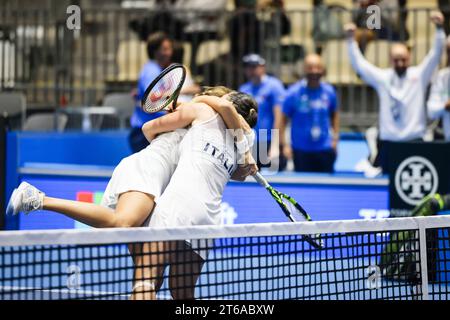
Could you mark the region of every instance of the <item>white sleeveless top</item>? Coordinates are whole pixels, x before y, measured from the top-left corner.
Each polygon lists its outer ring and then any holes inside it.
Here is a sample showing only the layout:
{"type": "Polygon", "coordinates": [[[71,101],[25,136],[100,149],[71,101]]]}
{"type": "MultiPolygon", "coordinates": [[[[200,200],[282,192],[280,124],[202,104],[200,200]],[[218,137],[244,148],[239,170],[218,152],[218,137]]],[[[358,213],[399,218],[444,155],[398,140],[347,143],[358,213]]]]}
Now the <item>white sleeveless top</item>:
{"type": "Polygon", "coordinates": [[[212,225],[220,224],[220,206],[223,192],[226,185],[237,166],[233,136],[226,131],[226,127],[221,117],[217,113],[207,121],[193,125],[185,135],[179,147],[179,160],[178,165],[166,189],[158,200],[154,211],[150,219],[149,226],[171,226],[212,225]]]}

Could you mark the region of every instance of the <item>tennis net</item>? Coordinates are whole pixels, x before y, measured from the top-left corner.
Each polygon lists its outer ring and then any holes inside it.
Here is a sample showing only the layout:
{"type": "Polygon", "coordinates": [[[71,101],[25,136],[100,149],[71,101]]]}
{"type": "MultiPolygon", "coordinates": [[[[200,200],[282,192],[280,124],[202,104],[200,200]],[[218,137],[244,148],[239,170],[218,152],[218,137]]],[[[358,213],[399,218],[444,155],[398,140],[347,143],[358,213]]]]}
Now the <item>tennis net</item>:
{"type": "Polygon", "coordinates": [[[332,300],[399,299],[431,299],[444,300],[450,298],[450,216],[403,218],[376,220],[331,221],[296,223],[252,224],[217,226],[200,226],[181,228],[155,228],[29,231],[0,231],[0,299],[108,299],[151,298],[164,299],[193,297],[197,299],[309,299],[332,300]],[[314,249],[305,241],[303,236],[320,234],[324,249],[314,249]],[[207,258],[202,266],[199,255],[207,258]]]}

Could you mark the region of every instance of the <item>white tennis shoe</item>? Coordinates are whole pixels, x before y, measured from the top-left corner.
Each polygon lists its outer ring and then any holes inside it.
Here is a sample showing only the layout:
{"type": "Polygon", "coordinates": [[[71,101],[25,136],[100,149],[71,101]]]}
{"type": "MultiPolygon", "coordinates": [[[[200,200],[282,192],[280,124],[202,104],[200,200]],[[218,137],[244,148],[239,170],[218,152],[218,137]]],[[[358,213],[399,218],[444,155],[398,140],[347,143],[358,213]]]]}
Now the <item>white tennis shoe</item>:
{"type": "Polygon", "coordinates": [[[35,187],[26,182],[22,182],[19,187],[14,190],[10,199],[6,210],[6,214],[9,215],[11,214],[16,215],[20,212],[27,214],[33,211],[39,210],[43,208],[43,202],[45,194],[39,190],[35,187]]]}

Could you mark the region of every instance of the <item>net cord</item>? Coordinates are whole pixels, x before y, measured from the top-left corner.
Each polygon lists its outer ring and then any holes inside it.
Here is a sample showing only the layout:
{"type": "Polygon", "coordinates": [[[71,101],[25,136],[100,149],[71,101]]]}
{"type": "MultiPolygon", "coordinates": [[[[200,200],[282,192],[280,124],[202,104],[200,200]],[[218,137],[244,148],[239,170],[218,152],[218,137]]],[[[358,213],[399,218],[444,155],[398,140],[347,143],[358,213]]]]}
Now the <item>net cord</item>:
{"type": "Polygon", "coordinates": [[[450,228],[450,215],[448,216],[412,217],[402,218],[393,218],[370,220],[348,220],[330,221],[271,223],[247,224],[208,226],[199,226],[159,228],[119,228],[78,230],[74,229],[68,229],[36,231],[0,231],[0,246],[66,245],[105,244],[162,241],[193,239],[208,239],[250,237],[286,235],[307,235],[337,233],[380,232],[386,231],[421,230],[432,228],[450,228]]]}

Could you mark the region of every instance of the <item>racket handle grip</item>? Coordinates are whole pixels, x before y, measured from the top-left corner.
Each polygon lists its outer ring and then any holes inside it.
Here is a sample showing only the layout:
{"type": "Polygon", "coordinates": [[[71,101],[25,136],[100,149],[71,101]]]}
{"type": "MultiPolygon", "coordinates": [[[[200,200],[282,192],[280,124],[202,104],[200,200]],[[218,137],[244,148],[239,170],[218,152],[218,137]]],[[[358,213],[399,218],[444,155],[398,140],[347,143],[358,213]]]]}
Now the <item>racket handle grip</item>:
{"type": "Polygon", "coordinates": [[[258,172],[257,173],[253,175],[254,179],[262,186],[265,188],[269,187],[269,184],[265,178],[258,172]]]}

